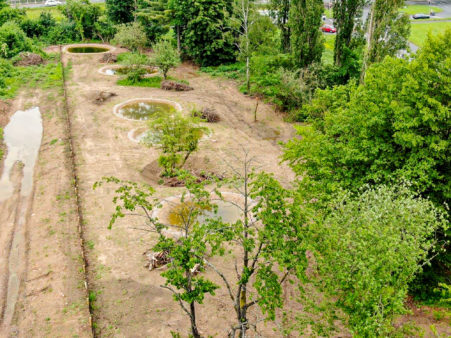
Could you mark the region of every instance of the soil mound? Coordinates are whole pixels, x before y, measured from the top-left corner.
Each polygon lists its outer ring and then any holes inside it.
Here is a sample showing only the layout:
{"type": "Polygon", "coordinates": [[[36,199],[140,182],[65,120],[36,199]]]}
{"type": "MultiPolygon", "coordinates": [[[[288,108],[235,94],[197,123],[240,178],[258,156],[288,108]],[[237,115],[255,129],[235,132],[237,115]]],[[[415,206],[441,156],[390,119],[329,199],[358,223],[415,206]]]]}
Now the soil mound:
{"type": "Polygon", "coordinates": [[[39,55],[34,53],[26,52],[24,52],[19,54],[19,58],[21,58],[16,62],[13,64],[16,66],[29,66],[40,65],[44,63],[44,59],[39,55]]]}
{"type": "Polygon", "coordinates": [[[102,91],[98,92],[94,95],[93,103],[100,105],[102,104],[111,98],[117,96],[117,94],[112,92],[102,91]]]}
{"type": "Polygon", "coordinates": [[[106,53],[104,54],[103,54],[99,61],[99,62],[104,63],[116,63],[117,61],[117,55],[112,53],[106,53]]]}
{"type": "Polygon", "coordinates": [[[182,91],[189,91],[193,90],[193,88],[185,84],[176,82],[174,81],[166,80],[161,83],[161,89],[165,90],[182,91]]]}
{"type": "Polygon", "coordinates": [[[220,121],[220,117],[219,115],[214,108],[204,108],[200,111],[196,111],[194,114],[194,116],[198,117],[204,120],[209,123],[216,123],[220,121]]]}

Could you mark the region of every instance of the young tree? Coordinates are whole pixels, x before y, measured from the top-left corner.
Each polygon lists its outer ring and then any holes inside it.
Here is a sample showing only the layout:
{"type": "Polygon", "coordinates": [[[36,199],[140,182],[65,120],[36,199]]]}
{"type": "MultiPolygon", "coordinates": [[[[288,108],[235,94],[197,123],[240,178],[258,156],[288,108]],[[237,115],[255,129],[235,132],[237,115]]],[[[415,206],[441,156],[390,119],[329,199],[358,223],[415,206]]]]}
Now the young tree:
{"type": "Polygon", "coordinates": [[[375,336],[389,336],[393,329],[393,321],[396,315],[406,313],[405,304],[409,284],[417,273],[421,272],[422,266],[430,261],[430,254],[437,246],[437,233],[447,228],[447,222],[444,215],[430,201],[414,195],[406,185],[396,186],[381,186],[367,190],[355,197],[345,195],[332,205],[329,214],[319,223],[316,243],[318,248],[317,258],[321,281],[336,299],[336,303],[349,315],[349,325],[355,335],[364,337],[375,336]]]}
{"type": "Polygon", "coordinates": [[[223,235],[222,239],[224,247],[237,248],[240,252],[235,261],[236,277],[228,276],[211,262],[208,258],[204,259],[205,265],[213,269],[221,278],[227,289],[229,298],[235,311],[236,321],[231,327],[228,337],[236,337],[237,331],[239,337],[247,337],[247,332],[252,328],[256,329],[256,323],[252,322],[249,312],[257,304],[268,320],[274,320],[276,309],[283,306],[282,285],[291,272],[302,276],[306,265],[305,247],[303,241],[305,219],[294,193],[285,189],[270,175],[263,173],[257,175],[252,172],[253,159],[246,151],[242,170],[232,169],[237,175],[232,182],[232,186],[243,199],[240,203],[230,202],[241,210],[241,219],[234,224],[225,224],[218,222],[210,224],[210,231],[216,233],[211,227],[216,225],[223,235]]]}
{"type": "Polygon", "coordinates": [[[122,62],[125,68],[125,72],[127,79],[133,83],[138,83],[147,72],[147,67],[149,67],[150,62],[147,56],[142,54],[133,53],[127,55],[122,62]]]}
{"type": "Polygon", "coordinates": [[[188,159],[190,155],[198,149],[198,145],[200,140],[206,131],[206,128],[199,126],[195,118],[184,117],[179,113],[174,112],[173,114],[166,114],[149,122],[149,133],[144,142],[151,146],[155,146],[161,150],[161,154],[159,158],[159,163],[164,169],[162,175],[172,177],[176,175],[178,169],[182,168],[188,159]]]}
{"type": "Polygon", "coordinates": [[[123,24],[128,23],[134,20],[134,13],[136,4],[136,0],[106,0],[106,7],[108,16],[110,20],[116,24],[123,24]]]}
{"type": "Polygon", "coordinates": [[[282,52],[286,53],[290,53],[290,42],[291,34],[289,20],[289,16],[291,4],[291,0],[271,0],[271,16],[276,22],[280,30],[281,40],[281,46],[282,52]]]}
{"type": "Polygon", "coordinates": [[[137,22],[132,22],[134,23],[120,25],[116,34],[113,40],[113,44],[114,43],[127,48],[135,52],[143,48],[147,43],[147,38],[143,28],[141,24],[137,22]]]}
{"type": "Polygon", "coordinates": [[[410,21],[407,14],[398,12],[400,7],[404,5],[404,0],[375,0],[372,5],[367,25],[367,34],[366,32],[367,41],[361,76],[361,81],[364,80],[366,71],[369,65],[373,63],[382,61],[385,56],[394,56],[400,50],[407,47],[407,43],[410,32],[410,21]]]}
{"type": "Polygon", "coordinates": [[[180,62],[180,56],[176,48],[173,47],[171,41],[165,40],[161,40],[152,46],[153,54],[151,60],[154,65],[158,67],[163,74],[165,80],[167,78],[167,74],[170,69],[176,67],[180,62]]]}
{"type": "Polygon", "coordinates": [[[295,60],[295,62],[299,68],[303,68],[315,62],[320,62],[324,48],[322,34],[320,30],[321,22],[321,17],[324,10],[324,5],[322,0],[291,0],[289,23],[291,31],[291,47],[295,60]]]}
{"type": "Polygon", "coordinates": [[[240,27],[240,36],[238,46],[240,53],[240,58],[245,60],[246,66],[245,65],[246,73],[246,86],[248,93],[250,89],[250,74],[251,70],[250,59],[252,53],[250,43],[250,28],[252,25],[251,17],[252,13],[252,8],[251,8],[253,0],[237,0],[236,5],[236,11],[239,19],[240,27]]]}
{"type": "Polygon", "coordinates": [[[356,19],[360,18],[363,7],[366,1],[364,0],[341,0],[334,3],[333,10],[334,24],[337,30],[334,48],[334,61],[337,66],[341,66],[346,62],[345,58],[350,53],[346,53],[345,49],[350,47],[352,37],[356,24],[356,19]]]}
{"type": "Polygon", "coordinates": [[[210,182],[198,183],[196,178],[186,173],[180,172],[179,178],[184,181],[187,189],[182,194],[180,202],[183,206],[178,214],[180,221],[180,225],[172,228],[172,232],[167,232],[168,225],[164,225],[152,216],[152,211],[159,206],[158,201],[152,197],[155,191],[152,187],[128,181],[121,181],[113,177],[107,178],[95,183],[94,188],[98,188],[104,183],[113,183],[119,186],[116,190],[113,202],[117,207],[111,218],[109,229],[120,218],[125,217],[127,212],[144,219],[145,227],[139,230],[155,232],[159,235],[158,243],[152,248],[156,252],[165,252],[168,260],[167,269],[160,275],[167,280],[161,287],[170,291],[184,313],[189,317],[192,337],[197,338],[201,337],[197,323],[196,304],[202,304],[206,294],[213,295],[218,286],[204,277],[201,273],[204,269],[204,257],[215,255],[215,249],[207,246],[207,238],[211,240],[212,236],[198,219],[206,210],[215,208],[211,201],[211,192],[204,189],[210,182]],[[177,235],[173,235],[174,230],[177,235]]]}

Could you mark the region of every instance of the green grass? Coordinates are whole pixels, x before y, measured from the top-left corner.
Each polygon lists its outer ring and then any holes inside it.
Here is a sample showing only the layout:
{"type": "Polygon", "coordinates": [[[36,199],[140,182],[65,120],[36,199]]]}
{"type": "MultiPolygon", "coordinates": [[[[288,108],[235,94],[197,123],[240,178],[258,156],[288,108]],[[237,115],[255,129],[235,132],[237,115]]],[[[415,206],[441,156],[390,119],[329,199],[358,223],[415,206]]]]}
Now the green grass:
{"type": "Polygon", "coordinates": [[[40,14],[43,12],[49,12],[58,22],[62,20],[65,16],[56,8],[58,7],[53,7],[49,8],[32,8],[26,9],[26,13],[27,17],[34,20],[35,19],[39,18],[40,14]]]}
{"type": "Polygon", "coordinates": [[[323,64],[333,64],[334,48],[335,41],[336,35],[334,34],[324,34],[325,41],[324,45],[325,49],[322,56],[322,60],[323,64]]]}
{"type": "MultiPolygon", "coordinates": [[[[39,18],[40,14],[43,12],[50,12],[50,13],[55,19],[55,20],[59,22],[63,20],[65,17],[58,8],[59,7],[43,7],[41,8],[28,8],[26,9],[26,13],[27,17],[31,19],[35,19],[39,18]]],[[[100,3],[96,4],[102,9],[103,12],[106,8],[104,3],[100,3]]]]}
{"type": "Polygon", "coordinates": [[[125,78],[126,79],[121,79],[117,81],[117,84],[123,86],[130,86],[143,87],[160,88],[162,80],[163,80],[162,77],[156,76],[152,76],[154,77],[146,78],[142,79],[138,82],[131,81],[125,78]]]}
{"type": "Polygon", "coordinates": [[[326,9],[324,10],[324,14],[325,14],[327,18],[332,18],[333,16],[333,14],[332,9],[326,9]]]}
{"type": "Polygon", "coordinates": [[[403,8],[400,9],[400,12],[406,13],[410,15],[423,13],[421,14],[429,14],[430,10],[431,10],[436,13],[444,12],[443,11],[443,9],[436,7],[425,5],[408,5],[403,8]]]}
{"type": "Polygon", "coordinates": [[[451,29],[451,22],[431,22],[427,23],[419,23],[411,25],[411,34],[409,40],[413,43],[419,47],[422,47],[427,38],[429,31],[433,35],[437,35],[443,33],[447,29],[451,29]]]}

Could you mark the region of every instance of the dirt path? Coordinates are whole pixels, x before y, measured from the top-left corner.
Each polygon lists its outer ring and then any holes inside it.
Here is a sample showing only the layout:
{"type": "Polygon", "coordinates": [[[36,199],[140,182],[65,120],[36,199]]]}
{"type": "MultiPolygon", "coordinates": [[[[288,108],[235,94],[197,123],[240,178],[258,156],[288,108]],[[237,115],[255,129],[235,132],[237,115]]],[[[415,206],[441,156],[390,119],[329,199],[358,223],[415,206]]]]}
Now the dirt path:
{"type": "Polygon", "coordinates": [[[71,180],[64,143],[65,135],[60,105],[59,91],[50,89],[45,92],[28,90],[22,92],[12,103],[11,112],[39,106],[42,113],[44,131],[38,159],[34,169],[34,184],[30,194],[21,194],[20,188],[23,174],[28,168],[16,163],[13,168],[10,177],[14,187],[12,196],[0,203],[0,276],[0,337],[16,336],[23,337],[90,337],[90,331],[87,307],[81,287],[84,279],[79,271],[81,262],[79,261],[80,249],[75,218],[73,214],[74,202],[71,192],[71,180]]]}

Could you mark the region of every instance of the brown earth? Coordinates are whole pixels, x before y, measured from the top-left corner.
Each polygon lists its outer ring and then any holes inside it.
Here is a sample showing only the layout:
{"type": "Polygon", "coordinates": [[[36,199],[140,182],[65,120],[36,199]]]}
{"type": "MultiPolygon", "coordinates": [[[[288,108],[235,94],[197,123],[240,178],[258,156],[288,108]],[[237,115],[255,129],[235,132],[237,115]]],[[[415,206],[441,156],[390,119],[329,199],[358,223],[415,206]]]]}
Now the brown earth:
{"type": "MultiPolygon", "coordinates": [[[[239,168],[242,148],[246,148],[256,159],[261,169],[272,173],[287,187],[295,177],[288,166],[280,163],[281,149],[278,141],[286,141],[294,136],[293,126],[283,121],[283,116],[276,114],[272,106],[259,103],[258,122],[254,122],[255,99],[242,95],[233,81],[212,78],[199,73],[192,65],[182,64],[171,76],[188,81],[195,90],[188,92],[170,92],[153,88],[120,87],[116,85],[117,77],[100,75],[97,71],[101,66],[97,55],[65,55],[65,62],[71,62],[72,70],[68,85],[69,98],[80,186],[90,285],[95,327],[98,337],[171,337],[171,330],[187,336],[189,329],[187,318],[167,290],[160,287],[165,281],[160,275],[162,269],[151,271],[145,268],[146,258],[143,254],[156,243],[156,235],[134,229],[143,224],[132,216],[120,221],[109,231],[107,227],[114,207],[111,202],[114,190],[112,186],[104,186],[93,192],[92,185],[105,175],[152,184],[160,199],[180,194],[183,188],[172,188],[158,185],[157,151],[132,141],[127,137],[130,130],[145,126],[144,122],[125,120],[113,114],[114,106],[131,98],[151,98],[172,100],[180,104],[187,115],[194,109],[214,108],[220,117],[220,123],[204,124],[213,131],[211,136],[200,143],[200,150],[188,161],[188,168],[194,170],[202,169],[219,174],[230,173],[229,164],[239,168]],[[98,106],[92,99],[94,92],[113,92],[118,95],[98,106]]],[[[68,159],[67,134],[60,99],[55,100],[55,92],[25,91],[13,102],[12,111],[32,105],[39,105],[43,114],[44,134],[38,162],[35,169],[35,182],[33,200],[26,227],[27,247],[24,278],[20,297],[12,324],[0,331],[0,336],[41,337],[90,337],[89,316],[85,290],[82,258],[70,164],[68,159]]],[[[198,308],[199,326],[204,336],[224,337],[234,317],[225,289],[221,287],[214,297],[207,296],[203,305],[198,308]]],[[[281,311],[275,323],[258,322],[258,334],[263,337],[299,337],[298,333],[282,334],[280,330],[286,327],[281,311]]],[[[290,317],[303,312],[303,307],[296,302],[296,289],[285,281],[287,312],[290,317]]],[[[450,334],[446,321],[435,321],[427,316],[417,317],[417,312],[412,319],[424,328],[427,335],[431,332],[428,325],[435,324],[440,333],[450,334]]],[[[0,225],[10,222],[19,201],[12,200],[6,205],[0,205],[0,225]]],[[[234,273],[234,253],[212,262],[224,270],[229,277],[234,273]]],[[[10,231],[0,231],[0,250],[4,250],[10,231]]],[[[222,285],[214,273],[208,270],[205,275],[222,285]]],[[[257,320],[262,318],[261,312],[254,310],[250,316],[257,320]]],[[[335,336],[344,337],[350,336],[345,329],[335,336]]],[[[308,329],[303,336],[312,336],[308,329]]],[[[20,178],[20,171],[15,171],[15,175],[20,178]]]]}
{"type": "MultiPolygon", "coordinates": [[[[84,276],[79,272],[82,265],[80,259],[81,252],[76,219],[74,212],[75,208],[67,159],[64,122],[59,99],[55,99],[59,89],[44,92],[24,90],[12,103],[10,112],[39,105],[42,114],[44,129],[43,139],[34,173],[34,187],[29,207],[26,211],[26,223],[24,228],[26,243],[25,261],[20,263],[25,271],[21,277],[19,298],[16,304],[10,304],[15,310],[11,321],[0,319],[0,337],[89,337],[91,333],[89,322],[89,315],[84,287],[84,276]]],[[[8,277],[5,273],[8,262],[9,252],[18,212],[23,201],[19,189],[21,169],[16,165],[12,173],[16,188],[12,198],[0,203],[0,223],[2,227],[0,234],[0,270],[2,271],[0,285],[0,313],[3,313],[7,305],[5,283],[8,277]]]]}

